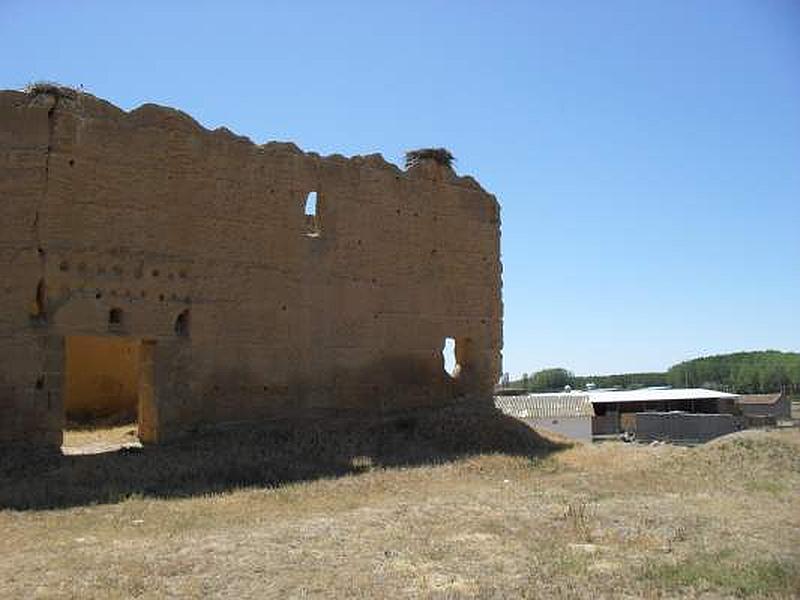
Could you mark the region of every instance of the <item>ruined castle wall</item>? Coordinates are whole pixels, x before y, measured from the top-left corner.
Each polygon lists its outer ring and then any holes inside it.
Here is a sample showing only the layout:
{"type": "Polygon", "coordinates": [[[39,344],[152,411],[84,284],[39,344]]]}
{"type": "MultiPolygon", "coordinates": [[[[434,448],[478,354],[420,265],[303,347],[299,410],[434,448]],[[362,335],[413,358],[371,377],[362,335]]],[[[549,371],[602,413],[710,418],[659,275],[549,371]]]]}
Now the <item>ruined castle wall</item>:
{"type": "Polygon", "coordinates": [[[430,161],[403,172],[377,155],[351,158],[304,153],[291,144],[256,145],[225,130],[209,131],[178,111],[148,104],[128,113],[90,96],[60,97],[4,92],[0,94],[0,214],[2,218],[0,316],[0,442],[25,439],[57,440],[63,418],[64,339],[76,335],[103,335],[147,340],[152,344],[154,441],[202,423],[299,416],[345,410],[382,411],[443,404],[459,397],[489,395],[500,370],[501,324],[498,204],[478,184],[430,161]],[[441,352],[445,337],[455,337],[461,371],[455,379],[444,373],[441,352]],[[311,191],[318,194],[316,226],[311,228],[303,206],[311,191]]]}
{"type": "Polygon", "coordinates": [[[25,440],[35,444],[54,443],[60,441],[59,396],[45,389],[43,374],[54,369],[61,357],[57,341],[50,339],[31,317],[42,272],[42,243],[38,234],[39,209],[46,192],[47,150],[49,134],[47,105],[38,104],[22,111],[16,110],[19,103],[28,103],[28,97],[21,93],[1,93],[0,98],[0,113],[2,120],[0,131],[0,435],[0,441],[25,440]]]}

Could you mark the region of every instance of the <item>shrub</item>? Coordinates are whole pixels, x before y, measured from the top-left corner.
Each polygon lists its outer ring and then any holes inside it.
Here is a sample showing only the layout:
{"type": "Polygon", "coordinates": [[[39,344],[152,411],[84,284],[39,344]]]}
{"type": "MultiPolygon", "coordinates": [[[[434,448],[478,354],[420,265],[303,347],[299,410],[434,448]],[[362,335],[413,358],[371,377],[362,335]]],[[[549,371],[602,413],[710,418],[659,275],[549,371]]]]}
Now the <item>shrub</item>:
{"type": "Polygon", "coordinates": [[[77,90],[71,87],[62,85],[56,82],[44,81],[37,81],[28,84],[23,90],[30,95],[35,96],[45,94],[53,95],[57,97],[74,98],[79,94],[77,90]]]}
{"type": "Polygon", "coordinates": [[[445,148],[422,148],[424,149],[412,150],[405,153],[405,164],[406,168],[410,168],[423,160],[433,160],[442,166],[451,168],[452,164],[455,159],[453,155],[445,148]]]}

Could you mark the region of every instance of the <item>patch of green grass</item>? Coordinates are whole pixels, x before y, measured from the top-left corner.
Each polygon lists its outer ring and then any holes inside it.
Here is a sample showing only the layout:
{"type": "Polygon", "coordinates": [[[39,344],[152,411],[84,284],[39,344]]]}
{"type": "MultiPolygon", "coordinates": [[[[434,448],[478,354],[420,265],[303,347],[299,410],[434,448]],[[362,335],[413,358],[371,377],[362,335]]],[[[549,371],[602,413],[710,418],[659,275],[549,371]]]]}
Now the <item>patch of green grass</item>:
{"type": "Polygon", "coordinates": [[[730,552],[698,555],[675,564],[656,563],[652,562],[647,564],[642,573],[642,577],[651,585],[663,591],[671,592],[689,588],[697,592],[715,591],[729,593],[738,597],[791,596],[800,590],[800,566],[772,558],[747,562],[732,560],[730,552]]]}

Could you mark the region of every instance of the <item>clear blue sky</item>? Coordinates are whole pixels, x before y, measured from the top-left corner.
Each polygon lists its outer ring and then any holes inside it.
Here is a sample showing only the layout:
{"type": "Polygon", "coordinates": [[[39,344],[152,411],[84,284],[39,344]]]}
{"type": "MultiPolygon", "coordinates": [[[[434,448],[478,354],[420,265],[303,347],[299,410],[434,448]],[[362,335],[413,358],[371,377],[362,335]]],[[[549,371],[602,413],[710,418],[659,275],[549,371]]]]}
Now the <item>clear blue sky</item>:
{"type": "Polygon", "coordinates": [[[800,350],[800,3],[795,0],[471,2],[116,2],[0,0],[0,87],[17,88],[32,80],[47,79],[80,86],[127,109],[150,101],[182,108],[208,127],[225,126],[256,141],[291,139],[306,150],[353,155],[377,152],[398,163],[406,149],[432,145],[448,147],[457,156],[459,172],[473,174],[502,202],[505,323],[504,369],[514,374],[562,365],[580,374],[660,369],[696,355],[750,349],[800,350]]]}

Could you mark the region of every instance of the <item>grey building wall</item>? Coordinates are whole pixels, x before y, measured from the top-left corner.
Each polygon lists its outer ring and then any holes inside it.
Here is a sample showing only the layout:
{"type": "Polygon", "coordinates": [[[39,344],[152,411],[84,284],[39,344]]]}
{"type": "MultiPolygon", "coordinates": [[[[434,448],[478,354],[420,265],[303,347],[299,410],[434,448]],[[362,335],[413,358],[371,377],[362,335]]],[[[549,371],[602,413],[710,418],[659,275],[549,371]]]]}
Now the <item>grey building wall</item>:
{"type": "Polygon", "coordinates": [[[573,439],[587,442],[592,440],[592,416],[581,416],[579,417],[562,417],[542,418],[538,419],[528,418],[524,420],[528,425],[537,430],[543,429],[573,439]]]}
{"type": "Polygon", "coordinates": [[[783,394],[776,402],[768,404],[766,403],[756,403],[740,402],[738,406],[743,416],[748,417],[773,417],[777,419],[787,419],[791,418],[791,404],[787,395],[783,394]]]}
{"type": "Polygon", "coordinates": [[[638,440],[647,441],[661,440],[666,441],[703,442],[735,431],[740,428],[739,420],[731,414],[703,414],[679,412],[658,413],[654,412],[636,413],[636,436],[638,440]]]}

